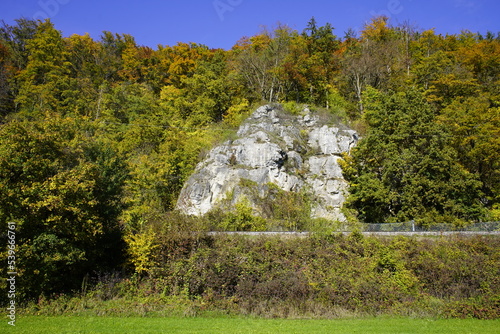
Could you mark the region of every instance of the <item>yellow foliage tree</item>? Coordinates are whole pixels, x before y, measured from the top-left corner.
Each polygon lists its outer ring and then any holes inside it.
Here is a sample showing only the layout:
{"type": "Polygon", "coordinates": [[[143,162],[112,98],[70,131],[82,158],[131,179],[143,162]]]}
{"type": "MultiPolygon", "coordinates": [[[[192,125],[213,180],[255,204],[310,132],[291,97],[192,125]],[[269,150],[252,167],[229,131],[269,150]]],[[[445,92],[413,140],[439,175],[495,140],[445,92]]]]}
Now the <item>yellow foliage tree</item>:
{"type": "Polygon", "coordinates": [[[155,234],[151,228],[136,234],[130,234],[124,237],[127,244],[127,249],[129,256],[129,260],[133,265],[135,270],[138,274],[142,274],[147,273],[156,265],[156,261],[154,259],[154,251],[158,246],[155,242],[155,234]]]}

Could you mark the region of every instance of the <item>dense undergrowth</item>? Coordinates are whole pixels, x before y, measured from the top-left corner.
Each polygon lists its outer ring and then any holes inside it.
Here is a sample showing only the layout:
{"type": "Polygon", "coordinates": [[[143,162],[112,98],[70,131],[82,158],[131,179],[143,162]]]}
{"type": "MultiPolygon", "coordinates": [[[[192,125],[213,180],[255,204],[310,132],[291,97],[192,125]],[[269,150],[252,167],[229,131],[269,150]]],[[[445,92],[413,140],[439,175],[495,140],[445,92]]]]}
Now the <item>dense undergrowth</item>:
{"type": "Polygon", "coordinates": [[[500,238],[494,236],[437,238],[396,237],[392,238],[367,237],[357,233],[346,235],[316,235],[304,238],[229,236],[183,235],[166,241],[162,247],[155,267],[150,269],[146,275],[128,277],[117,274],[101,277],[94,281],[85,281],[80,292],[70,295],[60,295],[50,299],[42,298],[26,305],[22,313],[52,315],[62,314],[127,316],[134,315],[148,316],[220,314],[299,318],[340,318],[379,315],[398,315],[420,317],[448,317],[494,319],[500,317],[500,238]]]}

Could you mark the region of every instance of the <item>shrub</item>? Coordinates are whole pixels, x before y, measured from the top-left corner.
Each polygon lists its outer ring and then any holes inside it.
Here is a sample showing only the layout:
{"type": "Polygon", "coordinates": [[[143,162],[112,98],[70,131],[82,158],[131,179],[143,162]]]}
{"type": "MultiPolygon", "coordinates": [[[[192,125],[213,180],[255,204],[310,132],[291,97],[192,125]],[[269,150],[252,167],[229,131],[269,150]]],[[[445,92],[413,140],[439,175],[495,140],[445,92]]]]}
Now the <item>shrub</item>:
{"type": "MultiPolygon", "coordinates": [[[[122,299],[136,314],[163,314],[167,309],[177,314],[194,315],[212,310],[231,313],[272,317],[337,317],[386,314],[412,316],[470,317],[485,319],[498,318],[500,307],[500,265],[499,238],[474,237],[423,239],[402,237],[388,238],[367,237],[355,232],[348,236],[316,234],[306,238],[270,237],[266,236],[252,237],[236,235],[210,235],[187,233],[178,233],[172,238],[164,231],[156,236],[160,240],[156,255],[158,266],[148,277],[134,276],[130,278],[113,275],[101,278],[97,285],[82,296],[82,302],[89,307],[104,307],[106,315],[127,311],[115,305],[122,299]]],[[[68,297],[54,304],[47,300],[37,307],[54,312],[73,312],[78,303],[68,297]]]]}
{"type": "Polygon", "coordinates": [[[489,319],[500,319],[500,295],[489,295],[452,302],[446,308],[444,313],[447,317],[454,318],[466,318],[489,319]]]}

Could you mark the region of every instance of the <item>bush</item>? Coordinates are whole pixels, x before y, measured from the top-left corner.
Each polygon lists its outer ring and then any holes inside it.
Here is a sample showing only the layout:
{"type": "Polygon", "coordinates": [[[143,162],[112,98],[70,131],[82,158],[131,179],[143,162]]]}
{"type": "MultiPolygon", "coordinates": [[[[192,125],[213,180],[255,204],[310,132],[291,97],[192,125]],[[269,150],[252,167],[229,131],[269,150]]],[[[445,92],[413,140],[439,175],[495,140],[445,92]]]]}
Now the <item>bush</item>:
{"type": "MultiPolygon", "coordinates": [[[[499,237],[479,237],[420,239],[404,237],[386,238],[366,237],[359,233],[353,233],[349,236],[317,234],[307,238],[227,235],[212,235],[180,233],[173,237],[167,235],[158,234],[157,268],[150,271],[148,277],[119,278],[115,276],[103,277],[96,287],[83,295],[86,305],[99,305],[116,310],[117,300],[123,300],[138,314],[149,311],[159,315],[168,307],[172,313],[192,315],[211,311],[270,317],[338,317],[385,314],[411,316],[470,317],[485,319],[498,318],[500,307],[500,266],[499,237]],[[175,303],[161,307],[162,300],[175,303]]],[[[39,307],[55,310],[65,309],[60,305],[46,302],[39,307]]]]}
{"type": "Polygon", "coordinates": [[[495,269],[500,260],[494,256],[494,250],[498,248],[498,243],[489,239],[462,239],[453,241],[441,240],[419,240],[404,238],[387,239],[367,238],[355,233],[348,237],[319,235],[309,238],[295,238],[291,239],[262,237],[252,238],[240,236],[212,236],[198,243],[185,254],[165,263],[164,273],[173,286],[169,291],[185,291],[191,299],[202,298],[231,301],[230,305],[238,304],[239,310],[249,314],[271,307],[277,310],[280,303],[303,308],[307,304],[321,305],[326,309],[338,308],[348,311],[375,314],[389,310],[399,313],[403,312],[402,304],[408,309],[424,308],[426,313],[432,312],[439,313],[442,309],[433,309],[428,305],[446,305],[448,300],[465,300],[469,298],[476,298],[486,291],[497,291],[495,269]],[[433,258],[442,264],[430,262],[431,269],[426,263],[433,258]]]}
{"type": "Polygon", "coordinates": [[[447,317],[454,318],[466,318],[489,319],[500,319],[500,295],[490,295],[462,300],[450,303],[444,313],[447,317]]]}

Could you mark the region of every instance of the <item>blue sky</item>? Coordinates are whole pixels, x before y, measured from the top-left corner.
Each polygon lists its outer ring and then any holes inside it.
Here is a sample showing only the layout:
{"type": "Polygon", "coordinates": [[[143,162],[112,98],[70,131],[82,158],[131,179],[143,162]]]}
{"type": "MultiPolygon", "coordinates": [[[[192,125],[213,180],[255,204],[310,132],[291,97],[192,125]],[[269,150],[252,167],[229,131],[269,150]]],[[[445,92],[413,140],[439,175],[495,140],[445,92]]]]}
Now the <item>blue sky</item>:
{"type": "Polygon", "coordinates": [[[304,1],[282,0],[140,0],[136,1],[100,0],[0,0],[0,18],[9,24],[14,24],[14,19],[22,17],[39,19],[50,18],[54,23],[57,29],[62,31],[64,36],[88,33],[95,39],[99,39],[103,30],[115,33],[126,33],[134,36],[138,44],[156,48],[158,44],[173,45],[180,41],[201,43],[213,48],[231,48],[242,36],[251,36],[259,32],[262,26],[273,28],[279,22],[301,31],[313,15],[319,24],[331,23],[335,28],[335,34],[342,37],[347,29],[352,28],[358,31],[375,15],[383,14],[389,16],[392,24],[409,22],[421,30],[435,28],[438,34],[455,34],[464,29],[474,32],[500,32],[500,1],[496,0],[312,0],[304,1]]]}

